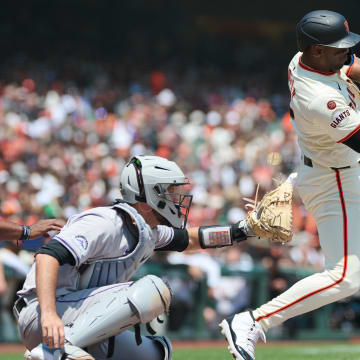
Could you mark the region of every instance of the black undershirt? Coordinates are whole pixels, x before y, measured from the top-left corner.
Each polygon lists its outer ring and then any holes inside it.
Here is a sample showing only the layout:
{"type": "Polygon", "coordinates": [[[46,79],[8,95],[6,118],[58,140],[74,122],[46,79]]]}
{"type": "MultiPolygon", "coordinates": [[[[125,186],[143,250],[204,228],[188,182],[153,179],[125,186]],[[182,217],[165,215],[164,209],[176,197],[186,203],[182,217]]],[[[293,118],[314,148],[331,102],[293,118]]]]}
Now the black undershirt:
{"type": "MultiPolygon", "coordinates": [[[[35,254],[45,254],[49,255],[53,257],[58,261],[60,265],[69,264],[75,267],[75,259],[69,250],[63,245],[59,241],[52,239],[49,243],[42,246],[35,254]]],[[[185,250],[188,246],[189,242],[189,237],[188,233],[186,229],[178,229],[174,228],[174,236],[170,243],[165,246],[161,248],[155,249],[155,251],[176,251],[181,252],[185,250]]]]}
{"type": "Polygon", "coordinates": [[[44,245],[37,250],[36,255],[39,254],[46,254],[51,256],[57,259],[60,265],[69,264],[73,266],[75,266],[75,259],[69,250],[58,241],[54,239],[51,239],[49,243],[44,245]]]}
{"type": "Polygon", "coordinates": [[[351,137],[344,141],[342,143],[346,145],[358,153],[360,153],[360,131],[358,131],[351,136],[351,137]]]}
{"type": "Polygon", "coordinates": [[[163,247],[155,249],[155,251],[176,251],[180,252],[185,251],[189,244],[189,238],[188,231],[185,229],[180,229],[174,228],[174,236],[170,243],[163,247]]]}

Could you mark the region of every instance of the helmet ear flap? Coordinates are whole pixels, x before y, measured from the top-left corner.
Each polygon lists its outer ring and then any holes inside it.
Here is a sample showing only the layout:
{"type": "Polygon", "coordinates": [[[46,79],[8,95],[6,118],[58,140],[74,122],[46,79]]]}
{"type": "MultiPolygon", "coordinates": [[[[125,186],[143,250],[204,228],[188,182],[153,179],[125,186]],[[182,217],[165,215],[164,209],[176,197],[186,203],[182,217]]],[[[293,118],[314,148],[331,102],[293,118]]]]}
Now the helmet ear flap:
{"type": "Polygon", "coordinates": [[[307,33],[304,29],[304,22],[301,21],[297,24],[296,29],[296,34],[298,50],[302,52],[306,51],[308,49],[313,45],[319,43],[318,39],[315,38],[307,33]]]}
{"type": "Polygon", "coordinates": [[[133,204],[137,202],[146,202],[145,190],[142,176],[141,171],[141,162],[137,158],[133,158],[125,167],[122,172],[120,179],[120,190],[124,201],[133,204]]]}
{"type": "Polygon", "coordinates": [[[297,46],[299,51],[303,52],[305,51],[305,47],[302,40],[302,36],[301,31],[302,33],[301,25],[299,22],[296,27],[296,34],[297,46]]]}

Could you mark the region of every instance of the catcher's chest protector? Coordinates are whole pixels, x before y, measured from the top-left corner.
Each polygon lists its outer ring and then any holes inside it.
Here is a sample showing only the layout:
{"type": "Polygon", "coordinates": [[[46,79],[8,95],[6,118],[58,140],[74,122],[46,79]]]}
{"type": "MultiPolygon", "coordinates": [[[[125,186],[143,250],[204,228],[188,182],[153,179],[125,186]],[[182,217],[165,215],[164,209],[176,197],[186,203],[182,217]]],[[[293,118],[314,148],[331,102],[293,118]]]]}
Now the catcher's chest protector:
{"type": "Polygon", "coordinates": [[[79,270],[80,274],[79,289],[83,289],[104,286],[128,281],[137,270],[153,253],[155,246],[155,240],[151,235],[150,227],[146,224],[143,218],[130,206],[124,203],[113,205],[113,208],[122,210],[129,214],[135,222],[139,232],[139,237],[137,245],[129,254],[120,257],[100,260],[89,261],[82,265],[79,270]]]}

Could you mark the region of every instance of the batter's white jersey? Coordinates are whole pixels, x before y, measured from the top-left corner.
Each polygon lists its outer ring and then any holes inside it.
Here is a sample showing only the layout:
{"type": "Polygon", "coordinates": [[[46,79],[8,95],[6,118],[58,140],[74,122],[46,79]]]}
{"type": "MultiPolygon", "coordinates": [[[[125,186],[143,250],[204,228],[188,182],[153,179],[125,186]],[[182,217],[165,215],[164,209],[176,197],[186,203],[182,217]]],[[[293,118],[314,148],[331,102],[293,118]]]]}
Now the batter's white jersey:
{"type": "Polygon", "coordinates": [[[310,68],[301,62],[302,53],[298,52],[290,63],[288,70],[289,87],[291,95],[290,110],[293,125],[299,139],[299,144],[303,154],[309,158],[316,164],[326,167],[332,167],[337,168],[355,165],[358,161],[360,155],[342,143],[360,129],[360,104],[359,91],[357,87],[348,76],[352,65],[343,67],[339,73],[325,73],[310,68]]]}

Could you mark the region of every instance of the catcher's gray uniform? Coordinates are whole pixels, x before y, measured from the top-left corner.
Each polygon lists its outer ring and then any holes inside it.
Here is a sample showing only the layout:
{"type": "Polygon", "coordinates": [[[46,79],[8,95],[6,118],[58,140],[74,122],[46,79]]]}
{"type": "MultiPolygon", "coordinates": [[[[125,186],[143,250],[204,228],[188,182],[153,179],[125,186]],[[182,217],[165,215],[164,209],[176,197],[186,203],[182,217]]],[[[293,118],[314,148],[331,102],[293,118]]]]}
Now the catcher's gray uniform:
{"type": "MultiPolygon", "coordinates": [[[[87,351],[98,359],[120,359],[119,354],[124,358],[130,358],[139,347],[135,343],[134,335],[130,337],[127,331],[118,334],[109,349],[107,338],[120,333],[119,328],[123,327],[122,332],[140,320],[134,318],[134,313],[130,311],[129,305],[125,306],[116,301],[125,302],[129,300],[136,309],[142,322],[146,322],[168,310],[170,299],[170,292],[162,280],[154,276],[148,276],[140,280],[140,286],[130,286],[129,280],[136,271],[152,254],[155,248],[164,247],[172,241],[174,234],[173,228],[161,225],[151,229],[133,207],[123,203],[112,206],[95,208],[71,217],[55,239],[68,249],[75,259],[75,267],[68,264],[60,266],[56,294],[56,305],[58,314],[66,326],[66,337],[80,347],[88,346],[87,351]],[[105,328],[104,334],[99,336],[99,330],[105,328]],[[99,319],[97,327],[93,325],[95,319],[99,319]],[[125,309],[119,312],[122,305],[125,309]],[[140,292],[147,292],[146,296],[140,292]],[[141,298],[145,299],[143,304],[141,298]]],[[[22,290],[17,293],[20,299],[13,309],[18,317],[19,330],[25,346],[29,349],[36,347],[42,340],[39,306],[35,287],[35,263],[26,279],[22,290]],[[19,302],[27,305],[19,307],[19,302]]],[[[157,350],[149,345],[143,355],[136,354],[136,359],[152,358],[151,352],[157,350]]],[[[141,347],[146,347],[150,339],[144,338],[141,347]]]]}

